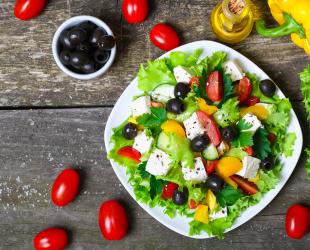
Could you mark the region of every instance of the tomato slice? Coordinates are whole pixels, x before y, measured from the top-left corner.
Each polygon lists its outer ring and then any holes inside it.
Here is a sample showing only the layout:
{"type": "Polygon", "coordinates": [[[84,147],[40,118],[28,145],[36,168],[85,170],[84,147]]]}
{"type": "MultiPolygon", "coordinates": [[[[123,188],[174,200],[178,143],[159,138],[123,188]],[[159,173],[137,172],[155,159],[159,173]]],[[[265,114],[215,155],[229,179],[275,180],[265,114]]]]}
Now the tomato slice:
{"type": "Polygon", "coordinates": [[[137,150],[133,148],[130,146],[126,146],[122,148],[120,148],[117,152],[117,154],[130,159],[138,163],[140,163],[140,161],[141,153],[137,150]]]}
{"type": "Polygon", "coordinates": [[[209,115],[202,111],[196,111],[196,113],[200,122],[204,128],[205,128],[210,139],[212,143],[216,146],[218,146],[221,142],[221,135],[219,129],[217,125],[209,115]]]}
{"type": "Polygon", "coordinates": [[[193,87],[194,86],[199,86],[200,82],[200,78],[195,76],[196,77],[191,77],[189,84],[192,89],[193,87]]]}
{"type": "Polygon", "coordinates": [[[239,100],[241,104],[243,103],[249,98],[252,91],[252,85],[250,81],[247,77],[243,77],[239,82],[238,87],[239,100]]]}
{"type": "Polygon", "coordinates": [[[297,204],[294,204],[287,210],[285,223],[287,235],[291,238],[295,239],[299,239],[301,238],[309,231],[310,227],[310,209],[301,205],[297,204]]]}
{"type": "Polygon", "coordinates": [[[249,181],[242,177],[238,175],[235,174],[229,177],[233,180],[233,181],[237,183],[238,187],[246,194],[251,195],[255,194],[259,191],[258,188],[255,183],[249,181]]]}
{"type": "Polygon", "coordinates": [[[246,106],[253,106],[258,103],[260,103],[260,98],[259,98],[255,96],[250,96],[245,102],[246,106]]]}
{"type": "Polygon", "coordinates": [[[207,173],[208,175],[214,172],[217,166],[218,162],[218,160],[214,160],[212,161],[208,161],[206,168],[207,173]]]}
{"type": "Polygon", "coordinates": [[[254,152],[253,148],[252,147],[248,147],[243,150],[248,154],[248,155],[253,156],[254,152]]]}
{"type": "Polygon", "coordinates": [[[168,182],[167,184],[163,186],[162,195],[163,198],[167,199],[171,199],[173,195],[175,190],[178,188],[178,184],[172,182],[168,182]]]}
{"type": "Polygon", "coordinates": [[[208,78],[208,80],[206,86],[206,93],[208,97],[211,101],[216,102],[221,101],[223,94],[223,79],[221,73],[218,71],[213,71],[208,78]]]}
{"type": "Polygon", "coordinates": [[[270,132],[269,132],[268,136],[268,140],[269,140],[271,144],[274,144],[276,140],[276,135],[270,132]]]}
{"type": "Polygon", "coordinates": [[[190,199],[188,205],[190,209],[193,209],[197,208],[198,204],[194,201],[196,200],[190,199]]]}

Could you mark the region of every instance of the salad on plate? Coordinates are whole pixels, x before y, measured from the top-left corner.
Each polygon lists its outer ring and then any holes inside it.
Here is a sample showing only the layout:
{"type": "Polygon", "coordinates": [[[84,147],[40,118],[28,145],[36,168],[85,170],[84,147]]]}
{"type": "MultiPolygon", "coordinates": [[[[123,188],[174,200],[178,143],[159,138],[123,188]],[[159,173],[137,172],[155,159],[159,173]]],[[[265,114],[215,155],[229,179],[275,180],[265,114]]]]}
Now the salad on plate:
{"type": "Polygon", "coordinates": [[[290,121],[291,104],[288,99],[279,97],[274,83],[269,79],[260,79],[252,72],[244,72],[238,60],[229,60],[227,53],[219,51],[208,57],[200,58],[203,51],[198,49],[191,53],[174,51],[167,57],[153,61],[149,61],[146,67],[141,65],[138,74],[138,85],[141,95],[134,97],[131,103],[131,115],[124,118],[124,122],[114,129],[110,141],[114,148],[108,153],[108,158],[125,167],[129,183],[132,187],[137,200],[152,207],[159,206],[164,208],[164,213],[172,219],[177,214],[191,218],[189,235],[196,235],[204,231],[211,236],[223,237],[225,230],[229,229],[245,209],[260,202],[263,195],[275,187],[281,177],[282,164],[279,155],[291,156],[296,133],[286,131],[290,121]]]}

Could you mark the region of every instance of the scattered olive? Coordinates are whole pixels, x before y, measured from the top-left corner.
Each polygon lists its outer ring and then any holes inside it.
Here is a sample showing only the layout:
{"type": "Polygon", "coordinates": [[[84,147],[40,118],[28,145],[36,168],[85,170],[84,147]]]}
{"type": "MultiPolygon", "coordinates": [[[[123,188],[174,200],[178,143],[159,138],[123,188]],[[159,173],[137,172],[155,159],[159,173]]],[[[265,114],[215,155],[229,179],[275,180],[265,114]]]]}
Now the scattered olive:
{"type": "Polygon", "coordinates": [[[263,160],[261,162],[261,167],[266,170],[270,170],[274,168],[274,161],[273,157],[269,156],[267,157],[263,160]]]}
{"type": "Polygon", "coordinates": [[[225,184],[225,183],[221,178],[214,174],[211,175],[207,178],[206,183],[205,183],[207,187],[211,189],[212,191],[217,192],[221,191],[223,188],[225,184]]]}
{"type": "Polygon", "coordinates": [[[185,108],[183,103],[180,99],[174,98],[172,99],[171,99],[167,102],[166,109],[170,112],[174,113],[175,114],[182,114],[180,113],[184,112],[185,108]]]}
{"type": "Polygon", "coordinates": [[[95,71],[95,67],[94,62],[89,60],[89,61],[81,65],[80,68],[83,72],[88,74],[96,72],[95,71]]]}
{"type": "Polygon", "coordinates": [[[264,95],[268,97],[272,97],[275,94],[276,88],[275,84],[270,80],[268,79],[261,81],[259,86],[261,91],[264,95]]]}
{"type": "Polygon", "coordinates": [[[195,152],[201,152],[207,147],[210,142],[210,141],[207,135],[202,135],[195,137],[191,142],[191,149],[195,152]]]}
{"type": "Polygon", "coordinates": [[[98,48],[102,50],[111,50],[115,45],[115,40],[113,36],[107,35],[103,35],[105,36],[100,36],[98,40],[98,48]]]}
{"type": "Polygon", "coordinates": [[[177,205],[182,205],[186,203],[187,203],[188,197],[188,190],[185,186],[182,191],[180,191],[177,189],[174,191],[172,199],[173,203],[177,205]]]}
{"type": "Polygon", "coordinates": [[[70,65],[70,51],[66,50],[62,50],[64,51],[61,51],[60,56],[60,61],[65,65],[70,65]]]}
{"type": "Polygon", "coordinates": [[[87,53],[91,53],[92,51],[92,47],[90,43],[83,41],[85,42],[82,42],[76,45],[76,50],[79,51],[85,52],[87,53]]]}
{"type": "Polygon", "coordinates": [[[82,52],[72,52],[70,55],[70,64],[75,67],[77,66],[80,67],[83,66],[81,65],[87,63],[89,60],[88,55],[86,53],[82,52]]]}
{"type": "Polygon", "coordinates": [[[231,126],[223,128],[221,132],[222,138],[223,140],[228,142],[232,141],[238,136],[239,132],[237,128],[235,127],[237,126],[231,126]]]}
{"type": "Polygon", "coordinates": [[[100,63],[98,64],[103,64],[107,62],[109,58],[110,54],[110,52],[106,51],[102,51],[98,49],[94,52],[94,58],[95,62],[100,63]]]}
{"type": "Polygon", "coordinates": [[[175,87],[174,92],[175,97],[180,98],[185,98],[188,94],[190,92],[190,88],[188,84],[187,83],[183,83],[182,82],[178,83],[175,87]]]}
{"type": "Polygon", "coordinates": [[[80,43],[86,40],[87,38],[87,31],[81,28],[77,27],[73,28],[73,29],[69,31],[68,36],[69,36],[69,40],[74,44],[75,44],[75,45],[80,43]]]}
{"type": "Polygon", "coordinates": [[[130,122],[126,124],[123,129],[123,135],[126,139],[130,140],[136,137],[138,132],[138,129],[136,124],[132,123],[131,124],[130,122]]]}
{"type": "Polygon", "coordinates": [[[106,31],[101,28],[100,29],[99,27],[95,29],[91,35],[89,39],[89,41],[94,47],[98,47],[99,38],[102,36],[105,36],[107,34],[106,31]]]}
{"type": "Polygon", "coordinates": [[[59,40],[61,44],[64,49],[70,50],[74,49],[74,44],[69,40],[68,31],[67,30],[63,31],[60,35],[59,40]]]}

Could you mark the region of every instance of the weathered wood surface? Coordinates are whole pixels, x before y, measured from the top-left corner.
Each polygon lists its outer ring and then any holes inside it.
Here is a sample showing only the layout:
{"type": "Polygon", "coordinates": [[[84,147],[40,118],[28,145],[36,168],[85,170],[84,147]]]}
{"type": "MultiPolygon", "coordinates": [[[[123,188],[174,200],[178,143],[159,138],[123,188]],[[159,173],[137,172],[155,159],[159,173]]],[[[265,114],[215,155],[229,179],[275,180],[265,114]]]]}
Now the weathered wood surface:
{"type": "MultiPolygon", "coordinates": [[[[136,74],[139,64],[155,58],[164,53],[152,45],[148,38],[148,32],[156,22],[168,22],[175,26],[182,36],[183,43],[207,39],[216,40],[209,25],[210,12],[218,1],[194,0],[164,0],[152,1],[152,10],[146,22],[136,25],[129,25],[123,20],[120,10],[121,0],[108,1],[104,0],[80,0],[70,1],[56,0],[50,1],[44,13],[36,19],[26,22],[22,22],[14,18],[12,12],[14,0],[0,1],[0,106],[78,106],[112,105],[136,74]],[[87,14],[100,17],[110,25],[117,38],[118,51],[115,63],[109,72],[103,77],[89,81],[79,81],[66,76],[59,70],[54,62],[51,51],[51,43],[53,35],[59,25],[69,17],[83,14],[87,14]]],[[[273,39],[260,38],[254,31],[252,36],[245,41],[232,47],[252,59],[274,79],[285,93],[293,100],[300,100],[299,83],[297,74],[310,60],[303,51],[291,43],[289,38],[273,39]]],[[[266,16],[270,17],[266,10],[266,16]]]]}
{"type": "MultiPolygon", "coordinates": [[[[150,216],[132,199],[121,185],[113,171],[105,155],[103,132],[110,108],[85,109],[0,111],[0,161],[0,249],[31,249],[33,236],[39,231],[49,226],[58,225],[63,226],[73,231],[73,238],[70,249],[199,249],[207,248],[212,249],[308,249],[310,242],[309,236],[299,241],[294,241],[287,238],[284,229],[284,214],[289,205],[295,202],[309,201],[310,186],[305,177],[304,167],[305,157],[301,158],[297,167],[287,184],[271,204],[253,219],[237,229],[227,234],[225,240],[221,241],[216,239],[202,240],[196,240],[181,236],[166,228],[150,216]],[[124,240],[119,242],[109,242],[102,239],[97,224],[97,213],[101,202],[111,198],[118,198],[127,205],[130,221],[130,232],[124,240]],[[53,180],[59,171],[68,165],[76,165],[84,175],[84,182],[81,194],[76,201],[64,208],[60,209],[51,204],[49,193],[53,180]]],[[[295,108],[300,117],[306,117],[301,104],[297,103],[295,108]]],[[[304,132],[309,124],[302,118],[301,122],[304,132]]],[[[305,134],[306,146],[309,146],[309,134],[305,134]]]]}

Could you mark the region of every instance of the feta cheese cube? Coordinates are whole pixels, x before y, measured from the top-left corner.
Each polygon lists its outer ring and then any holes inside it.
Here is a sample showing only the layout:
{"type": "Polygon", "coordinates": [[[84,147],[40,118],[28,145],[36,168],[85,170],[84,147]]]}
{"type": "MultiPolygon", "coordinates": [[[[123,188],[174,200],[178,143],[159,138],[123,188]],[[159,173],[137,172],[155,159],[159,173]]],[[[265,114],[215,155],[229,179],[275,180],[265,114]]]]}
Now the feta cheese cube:
{"type": "Polygon", "coordinates": [[[198,157],[194,159],[194,169],[182,167],[182,171],[183,173],[184,179],[188,181],[199,182],[204,182],[207,178],[207,174],[202,160],[201,157],[198,157]]]}
{"type": "Polygon", "coordinates": [[[236,174],[241,176],[245,178],[251,179],[255,178],[259,169],[260,164],[261,160],[257,158],[250,156],[245,156],[242,161],[243,165],[243,168],[237,173],[236,174]]]}
{"type": "Polygon", "coordinates": [[[153,138],[146,135],[146,131],[144,130],[138,134],[135,138],[134,141],[133,148],[137,150],[142,154],[147,153],[150,149],[152,145],[154,139],[153,138]]]}
{"type": "Polygon", "coordinates": [[[131,103],[131,109],[133,118],[134,117],[139,116],[145,113],[151,113],[150,109],[151,105],[151,101],[149,96],[142,96],[138,98],[131,103]]]}
{"type": "Polygon", "coordinates": [[[170,169],[171,167],[172,160],[168,154],[161,150],[156,148],[152,153],[149,158],[146,165],[146,171],[155,176],[166,175],[170,169]]]}
{"type": "Polygon", "coordinates": [[[241,80],[244,76],[245,75],[242,70],[239,64],[235,60],[231,60],[226,62],[222,64],[225,73],[230,75],[232,80],[232,81],[236,81],[241,80]]]}
{"type": "Polygon", "coordinates": [[[247,113],[242,119],[246,122],[252,125],[251,128],[250,128],[246,130],[242,130],[244,131],[248,131],[252,134],[254,134],[257,130],[258,128],[262,127],[262,123],[261,122],[256,116],[251,113],[247,113]]]}
{"type": "Polygon", "coordinates": [[[174,68],[173,71],[175,78],[177,81],[178,82],[189,83],[191,79],[194,75],[194,73],[190,70],[182,66],[178,66],[174,68]]]}
{"type": "Polygon", "coordinates": [[[196,136],[201,135],[205,133],[205,129],[201,124],[199,121],[198,117],[195,111],[191,116],[191,117],[184,121],[183,122],[184,126],[186,130],[186,134],[189,139],[193,140],[196,136]]]}
{"type": "Polygon", "coordinates": [[[229,148],[228,144],[223,141],[222,141],[218,147],[217,146],[217,150],[220,157],[221,156],[225,154],[225,151],[226,153],[229,149],[229,148]]]}
{"type": "Polygon", "coordinates": [[[227,207],[223,207],[225,208],[222,208],[218,211],[214,213],[210,213],[209,216],[210,220],[214,220],[216,219],[223,218],[227,217],[227,207]]]}

